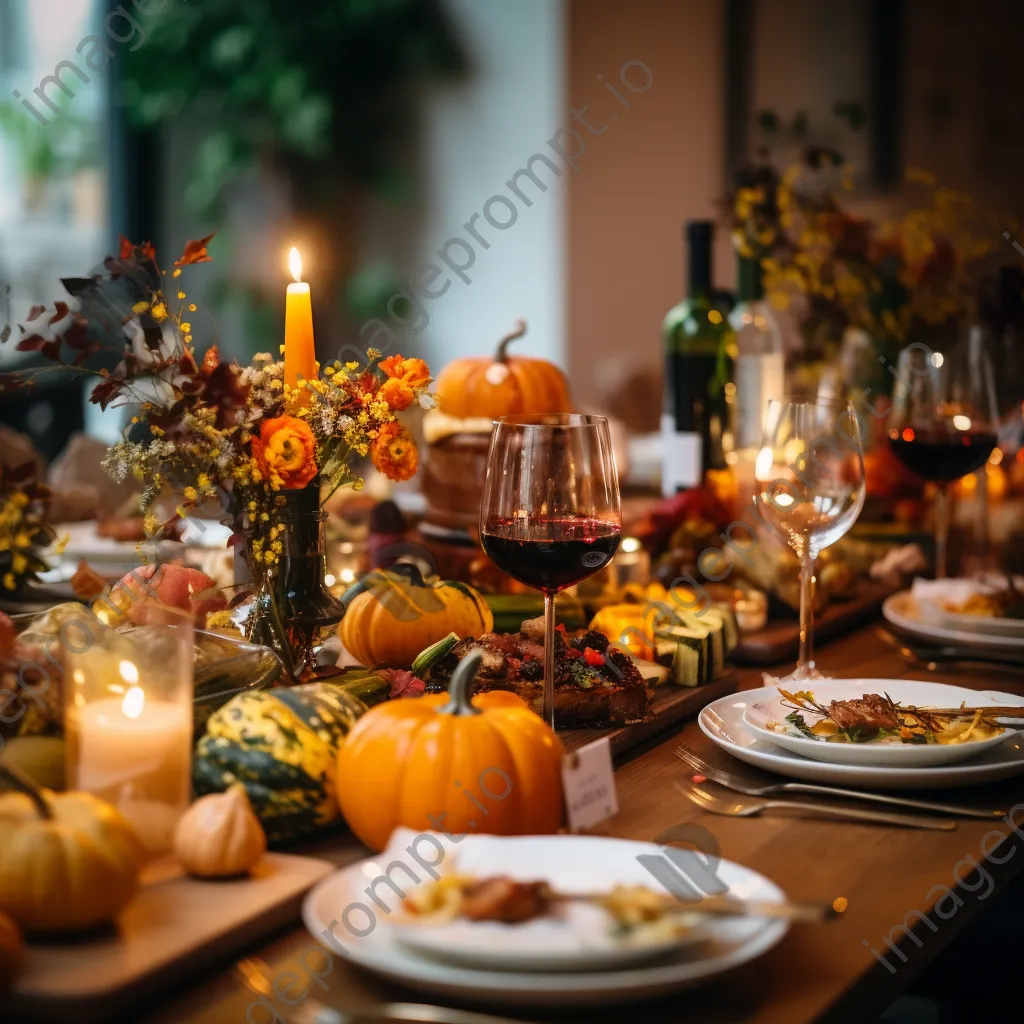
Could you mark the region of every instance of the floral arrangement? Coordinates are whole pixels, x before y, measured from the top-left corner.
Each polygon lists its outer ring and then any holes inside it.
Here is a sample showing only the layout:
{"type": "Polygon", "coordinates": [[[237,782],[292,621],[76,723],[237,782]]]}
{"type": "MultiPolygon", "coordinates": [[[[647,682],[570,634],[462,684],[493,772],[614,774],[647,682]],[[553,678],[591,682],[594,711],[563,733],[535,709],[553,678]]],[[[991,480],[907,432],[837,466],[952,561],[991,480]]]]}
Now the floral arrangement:
{"type": "Polygon", "coordinates": [[[181,275],[191,265],[209,261],[208,238],[188,243],[169,276],[174,288],[170,295],[152,245],[122,242],[119,257],[107,257],[102,270],[90,277],[63,281],[79,308],[58,301],[52,311],[33,308],[17,349],[42,353],[48,365],[0,380],[0,387],[24,387],[48,369],[70,367],[99,377],[89,399],[103,408],[129,404],[139,408],[121,441],[111,447],[104,466],[116,480],[132,475],[144,484],[141,505],[148,536],[162,536],[193,510],[215,511],[240,534],[247,527],[253,535],[250,550],[254,570],[275,565],[281,552],[279,513],[289,492],[321,484],[325,498],[342,485],[363,486],[353,464],[366,455],[390,480],[406,480],[416,472],[418,457],[415,443],[396,415],[416,403],[429,404],[430,373],[424,361],[369,350],[367,364],[331,362],[317,378],[286,384],[283,363],[268,354],[257,355],[248,367],[221,360],[215,344],[197,356],[192,322],[198,310],[185,293],[181,275]],[[89,368],[86,361],[103,346],[97,336],[122,338],[122,357],[113,370],[89,368]],[[176,497],[169,517],[156,514],[169,493],[176,497]]]}
{"type": "Polygon", "coordinates": [[[16,592],[27,582],[35,581],[39,573],[46,571],[49,567],[40,550],[55,540],[54,530],[43,520],[50,490],[37,479],[37,466],[33,461],[13,468],[0,467],[0,582],[4,591],[16,592]]]}
{"type": "Polygon", "coordinates": [[[740,254],[761,261],[767,296],[778,309],[796,303],[809,350],[830,354],[848,327],[861,328],[871,336],[880,354],[892,361],[904,345],[951,330],[973,313],[978,281],[996,234],[967,194],[942,186],[928,173],[911,169],[906,176],[914,192],[913,205],[893,221],[878,222],[851,213],[840,197],[853,188],[853,170],[834,147],[806,146],[800,158],[781,173],[766,158],[743,169],[728,209],[733,241],[740,254]]]}

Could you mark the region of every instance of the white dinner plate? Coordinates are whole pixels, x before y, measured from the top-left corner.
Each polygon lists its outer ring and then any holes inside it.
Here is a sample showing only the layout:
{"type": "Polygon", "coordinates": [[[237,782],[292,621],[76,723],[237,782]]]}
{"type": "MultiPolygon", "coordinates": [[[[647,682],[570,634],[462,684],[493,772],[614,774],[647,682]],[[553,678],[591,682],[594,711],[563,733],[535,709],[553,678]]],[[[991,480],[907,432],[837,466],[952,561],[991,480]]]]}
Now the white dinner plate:
{"type": "MultiPolygon", "coordinates": [[[[315,886],[304,902],[303,919],[311,934],[328,949],[370,972],[431,994],[497,1006],[583,1006],[646,999],[699,984],[760,956],[780,940],[789,926],[784,920],[747,918],[709,918],[702,924],[703,938],[699,943],[664,953],[656,959],[597,970],[530,971],[473,967],[410,948],[388,919],[400,917],[402,898],[429,877],[422,864],[430,864],[436,873],[477,864],[490,873],[498,868],[520,880],[546,879],[559,891],[604,891],[624,878],[658,889],[658,883],[636,859],[643,854],[664,859],[663,849],[655,844],[591,836],[547,836],[505,837],[470,835],[451,843],[445,836],[407,831],[391,846],[392,852],[345,867],[315,886]]],[[[760,874],[727,860],[719,860],[715,876],[734,897],[784,902],[784,893],[760,874]]],[[[492,936],[480,941],[493,943],[500,941],[492,936]]]]}
{"type": "MultiPolygon", "coordinates": [[[[1024,736],[1010,733],[1003,743],[994,746],[968,762],[930,767],[904,767],[840,764],[807,758],[767,740],[752,730],[743,719],[748,706],[777,694],[775,686],[729,695],[707,705],[698,716],[698,723],[703,732],[720,748],[740,760],[774,773],[805,781],[867,789],[934,789],[975,785],[1007,779],[1024,774],[1024,736]]],[[[993,703],[1024,706],[1024,698],[993,691],[960,691],[970,694],[970,700],[980,702],[983,697],[993,703]]],[[[922,688],[932,687],[940,684],[920,682],[922,688]]],[[[922,689],[922,698],[915,703],[924,704],[927,700],[922,689]]]]}
{"type": "MultiPolygon", "coordinates": [[[[937,643],[948,643],[989,652],[1024,653],[1024,636],[999,635],[972,630],[956,629],[930,621],[928,616],[921,608],[913,594],[909,590],[899,592],[888,597],[883,604],[882,611],[884,618],[897,628],[915,636],[937,643]]],[[[974,618],[967,616],[956,616],[956,618],[974,618]]]]}
{"type": "MultiPolygon", "coordinates": [[[[898,741],[884,742],[840,743],[807,737],[785,717],[795,710],[776,688],[773,695],[749,704],[742,718],[746,726],[761,738],[802,756],[832,763],[902,767],[922,767],[962,762],[981,755],[985,750],[1003,743],[1011,733],[1007,730],[990,738],[958,744],[911,744],[898,741]]],[[[858,680],[830,680],[810,685],[815,700],[826,707],[834,700],[854,700],[868,693],[887,694],[897,704],[947,708],[958,707],[965,701],[971,706],[997,705],[1001,703],[976,692],[942,684],[917,682],[898,679],[862,679],[858,680]]],[[[812,712],[800,712],[809,727],[819,720],[812,712]]]]}
{"type": "MultiPolygon", "coordinates": [[[[1019,619],[952,612],[945,609],[942,603],[964,604],[973,594],[990,592],[1006,588],[1005,577],[991,575],[978,578],[953,578],[940,580],[914,579],[911,592],[920,619],[927,624],[950,630],[973,634],[981,634],[1017,638],[1024,638],[1024,618],[1019,619]]],[[[1015,587],[1024,588],[1024,579],[1015,576],[1015,587]]]]}

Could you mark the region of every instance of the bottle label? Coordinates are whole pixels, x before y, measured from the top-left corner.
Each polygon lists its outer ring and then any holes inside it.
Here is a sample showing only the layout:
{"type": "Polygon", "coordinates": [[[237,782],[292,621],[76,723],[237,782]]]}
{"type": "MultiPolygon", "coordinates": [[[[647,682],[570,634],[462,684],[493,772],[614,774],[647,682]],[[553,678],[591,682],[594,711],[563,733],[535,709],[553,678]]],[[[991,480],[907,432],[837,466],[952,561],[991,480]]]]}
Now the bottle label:
{"type": "Polygon", "coordinates": [[[661,424],[663,459],[662,492],[667,497],[674,495],[680,488],[691,488],[700,486],[702,478],[702,446],[700,434],[695,432],[682,432],[677,430],[674,418],[671,414],[663,414],[661,424]]]}
{"type": "Polygon", "coordinates": [[[737,359],[735,365],[736,399],[736,448],[741,450],[760,446],[769,402],[773,399],[781,399],[784,393],[785,379],[785,369],[784,358],[781,353],[764,353],[760,354],[741,354],[737,359]]]}

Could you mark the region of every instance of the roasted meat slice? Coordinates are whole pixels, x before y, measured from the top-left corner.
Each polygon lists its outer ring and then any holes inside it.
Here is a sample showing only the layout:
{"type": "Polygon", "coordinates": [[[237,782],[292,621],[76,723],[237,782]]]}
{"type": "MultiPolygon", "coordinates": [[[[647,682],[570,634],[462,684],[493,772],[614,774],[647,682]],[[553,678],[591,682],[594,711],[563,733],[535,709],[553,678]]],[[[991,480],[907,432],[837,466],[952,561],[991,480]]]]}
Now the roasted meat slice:
{"type": "Polygon", "coordinates": [[[860,699],[841,701],[832,701],[830,707],[830,716],[841,729],[858,729],[866,733],[874,733],[884,729],[897,729],[899,725],[896,714],[890,703],[877,694],[866,694],[860,699]]]}
{"type": "Polygon", "coordinates": [[[525,922],[545,913],[549,906],[549,886],[544,882],[517,882],[505,876],[496,876],[475,881],[465,889],[461,916],[477,921],[497,921],[509,924],[525,922]]]}

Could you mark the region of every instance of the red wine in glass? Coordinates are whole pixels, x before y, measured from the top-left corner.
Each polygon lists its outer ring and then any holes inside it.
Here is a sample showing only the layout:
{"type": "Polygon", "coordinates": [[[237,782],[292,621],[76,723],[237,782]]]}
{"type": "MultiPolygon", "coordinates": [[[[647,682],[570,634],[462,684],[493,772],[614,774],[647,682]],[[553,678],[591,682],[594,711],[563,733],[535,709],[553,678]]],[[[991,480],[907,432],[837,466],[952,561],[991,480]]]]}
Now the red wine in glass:
{"type": "Polygon", "coordinates": [[[587,516],[555,516],[527,520],[508,517],[496,517],[485,522],[481,534],[481,543],[487,555],[502,571],[523,583],[546,593],[556,593],[576,584],[595,573],[610,561],[619,544],[621,528],[618,523],[587,516]]]}
{"type": "Polygon", "coordinates": [[[982,430],[961,430],[940,426],[912,428],[891,431],[890,442],[893,452],[908,469],[925,480],[937,482],[952,482],[983,467],[997,444],[997,437],[994,431],[982,430]]]}

